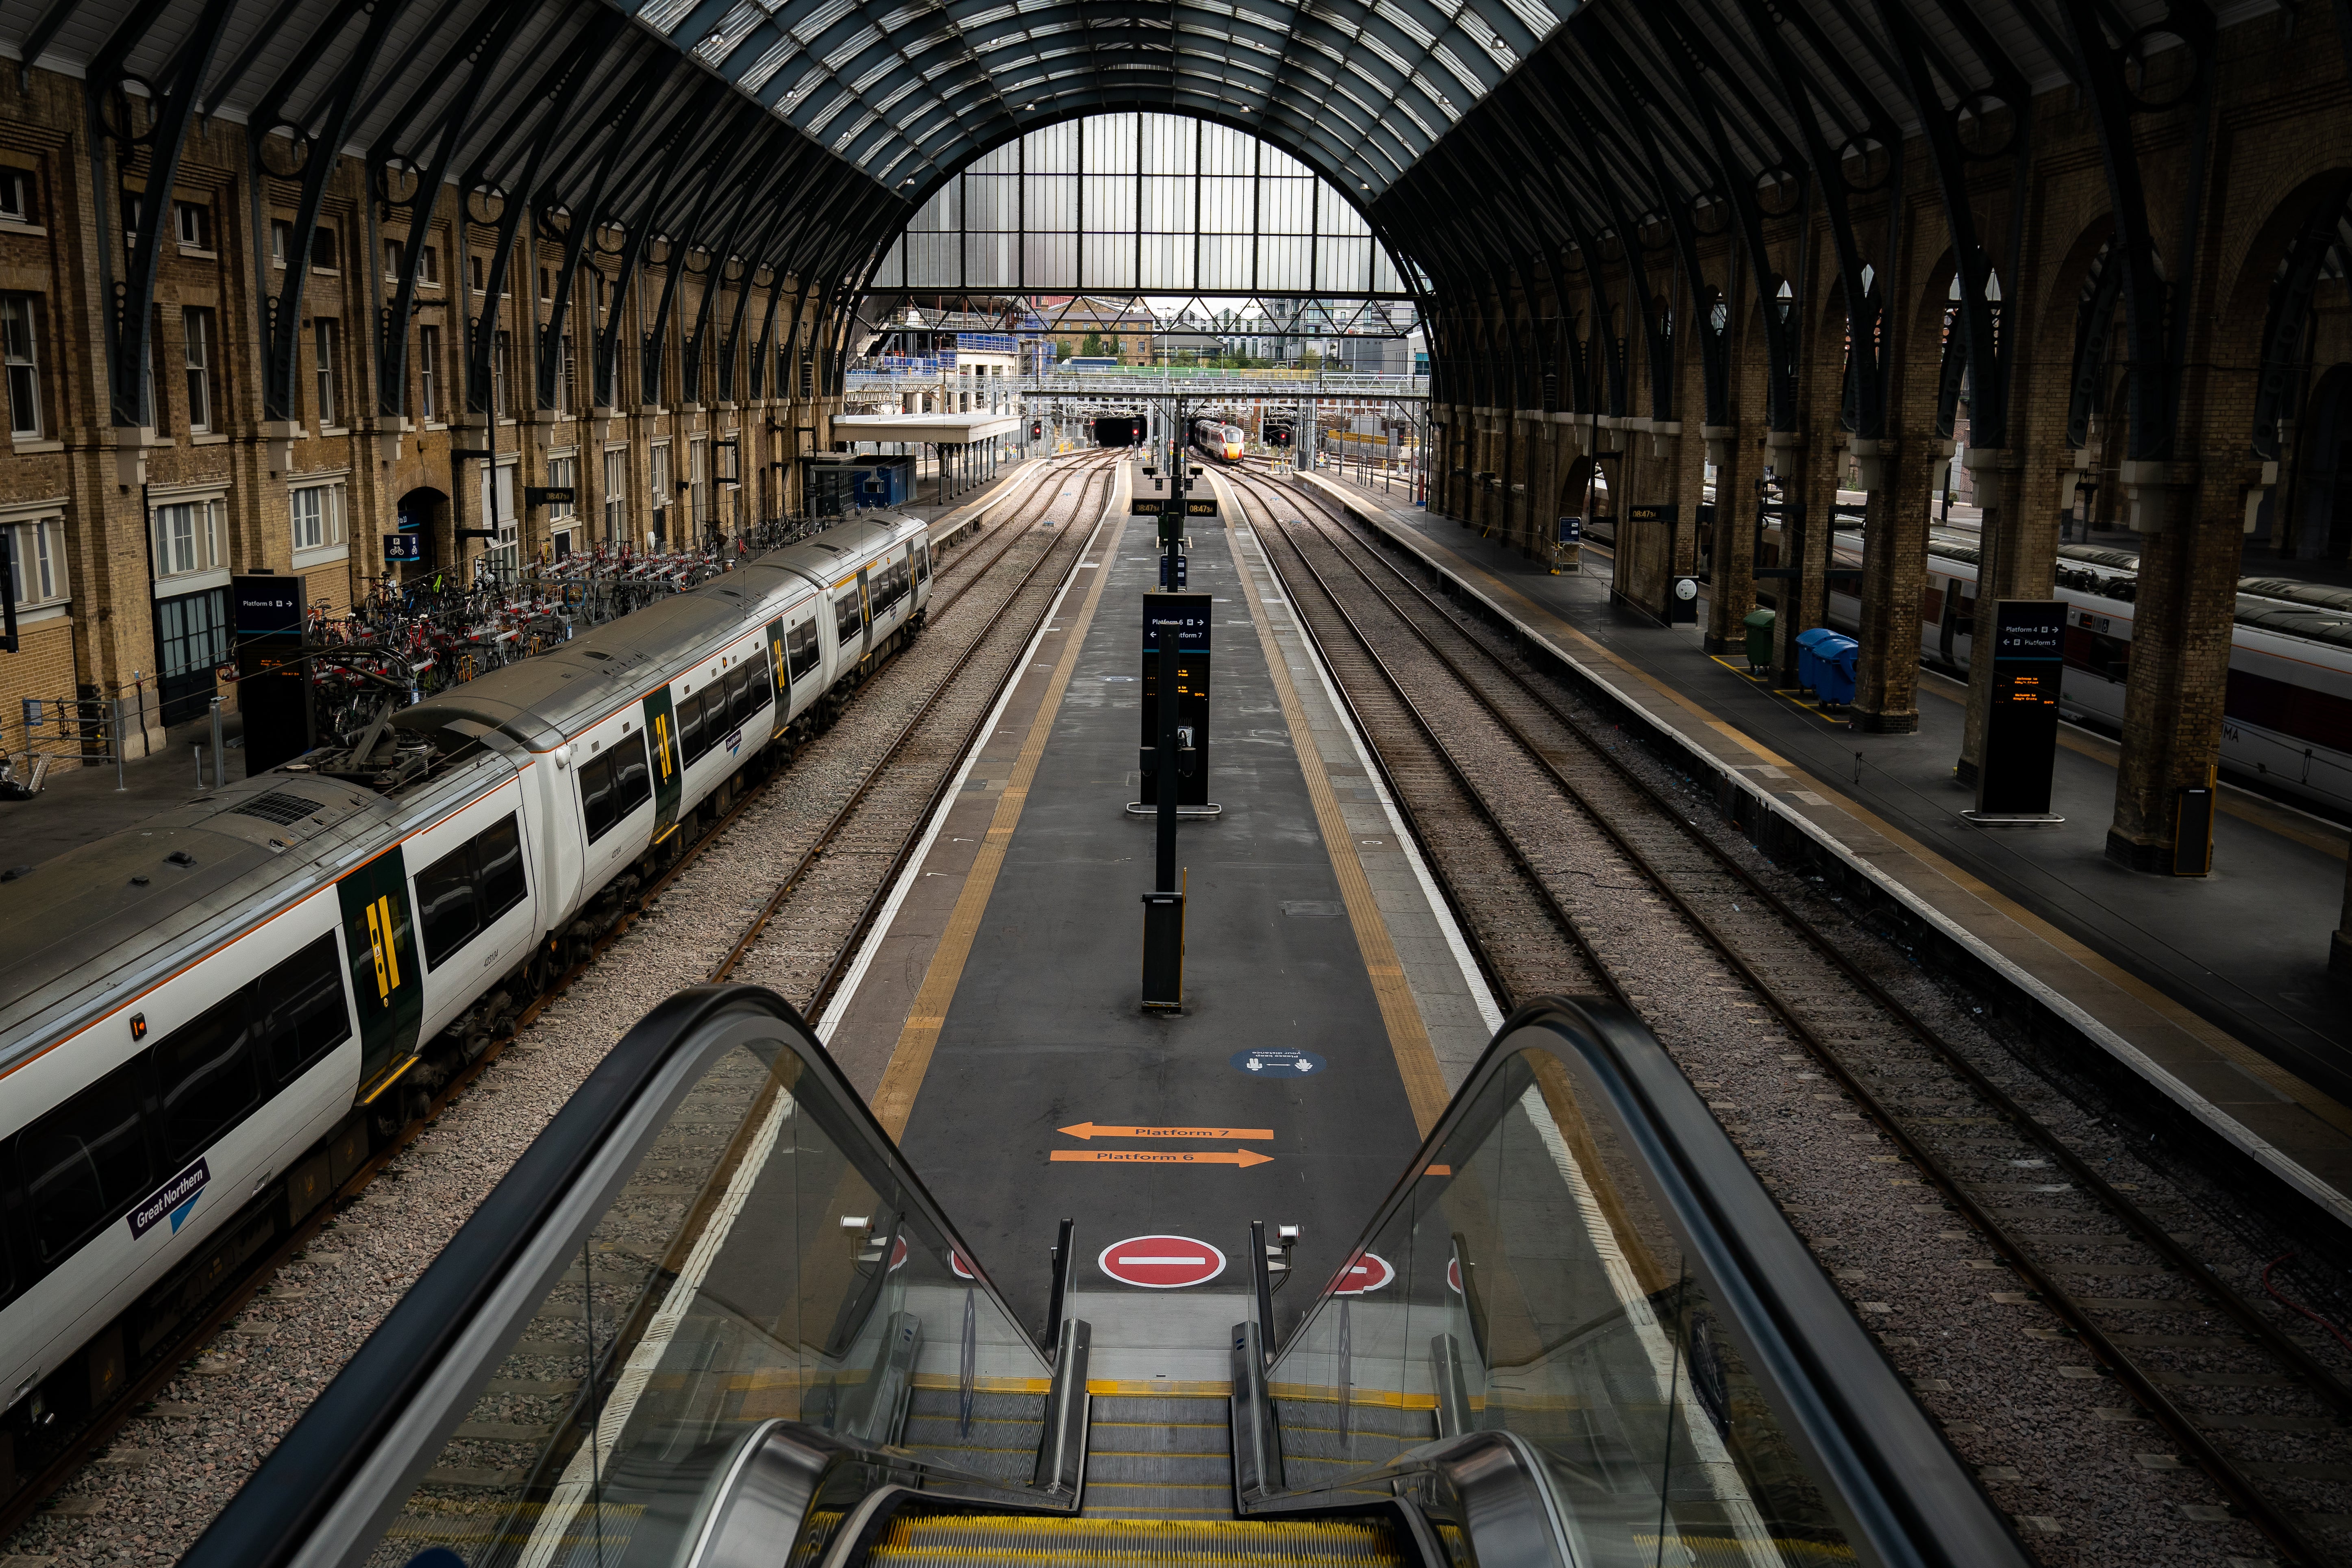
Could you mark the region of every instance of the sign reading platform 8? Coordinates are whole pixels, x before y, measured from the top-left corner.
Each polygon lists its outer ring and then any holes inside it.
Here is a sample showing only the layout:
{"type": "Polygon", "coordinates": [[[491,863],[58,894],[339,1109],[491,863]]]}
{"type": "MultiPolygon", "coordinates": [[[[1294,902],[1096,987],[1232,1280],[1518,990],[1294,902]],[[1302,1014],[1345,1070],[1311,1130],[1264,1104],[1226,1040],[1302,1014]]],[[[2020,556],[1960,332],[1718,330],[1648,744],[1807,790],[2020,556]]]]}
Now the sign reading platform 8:
{"type": "MultiPolygon", "coordinates": [[[[1210,714],[1209,702],[1212,595],[1204,593],[1153,592],[1144,595],[1141,658],[1142,692],[1140,744],[1147,752],[1157,747],[1160,739],[1159,643],[1162,626],[1171,626],[1177,631],[1176,716],[1181,745],[1188,743],[1192,752],[1190,775],[1178,778],[1178,805],[1193,805],[1208,804],[1210,714]]],[[[1141,803],[1158,805],[1158,778],[1155,769],[1143,770],[1141,803]]]]}
{"type": "Polygon", "coordinates": [[[2043,816],[2050,813],[2066,622],[2066,605],[2059,600],[2001,600],[1994,605],[1991,693],[1984,730],[1976,811],[1979,815],[2043,816]]]}

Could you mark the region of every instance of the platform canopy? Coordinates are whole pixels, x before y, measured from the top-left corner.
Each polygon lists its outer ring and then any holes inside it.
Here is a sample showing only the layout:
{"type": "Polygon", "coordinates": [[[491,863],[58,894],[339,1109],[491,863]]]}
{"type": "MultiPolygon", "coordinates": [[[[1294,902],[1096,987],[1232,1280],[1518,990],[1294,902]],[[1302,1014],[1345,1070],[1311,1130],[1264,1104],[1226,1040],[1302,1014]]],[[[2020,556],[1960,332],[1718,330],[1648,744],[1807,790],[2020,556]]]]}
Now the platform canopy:
{"type": "Polygon", "coordinates": [[[836,441],[952,445],[970,445],[994,437],[1012,437],[1019,431],[1024,421],[1018,416],[991,414],[906,414],[898,415],[839,415],[832,420],[832,433],[836,441]]]}

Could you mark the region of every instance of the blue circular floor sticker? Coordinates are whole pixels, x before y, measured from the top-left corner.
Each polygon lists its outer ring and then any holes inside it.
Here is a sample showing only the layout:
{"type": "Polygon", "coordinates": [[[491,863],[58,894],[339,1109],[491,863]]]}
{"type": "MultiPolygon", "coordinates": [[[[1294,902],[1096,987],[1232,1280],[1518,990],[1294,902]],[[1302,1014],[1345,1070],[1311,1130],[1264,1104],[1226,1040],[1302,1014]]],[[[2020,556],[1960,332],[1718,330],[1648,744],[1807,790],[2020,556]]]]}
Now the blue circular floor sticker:
{"type": "Polygon", "coordinates": [[[1248,1076],[1275,1079],[1299,1079],[1327,1072],[1328,1064],[1323,1057],[1308,1051],[1283,1048],[1238,1051],[1228,1059],[1232,1068],[1248,1076]]]}

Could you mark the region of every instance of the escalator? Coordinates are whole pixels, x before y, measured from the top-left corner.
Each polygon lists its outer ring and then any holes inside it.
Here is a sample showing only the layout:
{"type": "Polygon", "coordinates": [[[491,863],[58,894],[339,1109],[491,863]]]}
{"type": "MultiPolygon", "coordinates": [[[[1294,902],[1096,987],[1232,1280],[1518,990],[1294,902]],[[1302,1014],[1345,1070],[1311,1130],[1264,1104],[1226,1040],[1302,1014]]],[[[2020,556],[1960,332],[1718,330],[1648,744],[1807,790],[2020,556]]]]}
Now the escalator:
{"type": "Polygon", "coordinates": [[[1513,1016],[1319,1295],[1244,1216],[1252,1290],[1153,1319],[1075,1288],[1075,1237],[1065,1221],[1042,1331],[1031,1332],[796,1015],[765,991],[702,987],[665,1002],[618,1045],[183,1562],[196,1568],[341,1563],[389,1568],[849,1568],[858,1564],[1243,1563],[1810,1568],[1811,1564],[2022,1564],[2028,1558],[1657,1044],[1622,1015],[1547,1001],[1513,1016]],[[1169,1324],[1161,1350],[1228,1370],[1220,1383],[1089,1378],[1097,1336],[1087,1314],[1132,1338],[1137,1322],[1169,1324]]]}

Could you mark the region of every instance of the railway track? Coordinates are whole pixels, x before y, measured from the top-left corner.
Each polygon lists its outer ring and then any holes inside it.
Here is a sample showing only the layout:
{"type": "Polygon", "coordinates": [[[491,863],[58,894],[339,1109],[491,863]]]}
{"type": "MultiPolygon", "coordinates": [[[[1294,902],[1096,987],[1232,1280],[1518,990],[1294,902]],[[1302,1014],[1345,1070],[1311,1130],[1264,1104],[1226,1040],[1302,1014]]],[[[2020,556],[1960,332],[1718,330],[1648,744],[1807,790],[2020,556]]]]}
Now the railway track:
{"type": "MultiPolygon", "coordinates": [[[[2183,1529],[2259,1530],[2278,1561],[2312,1564],[2352,1561],[2352,1389],[2296,1322],[2221,1277],[2260,1269],[2255,1257],[2210,1267],[2107,1162],[2036,1114],[1960,1041],[1781,896],[1625,760],[1626,748],[1513,665],[1344,518],[1255,476],[1234,476],[1278,576],[1339,687],[1496,990],[1506,998],[1595,985],[1650,1020],[1760,1169],[1813,1198],[1907,1184],[1967,1228],[1937,1238],[1979,1243],[1993,1254],[1911,1282],[1927,1322],[2007,1333],[2006,1395],[2081,1406],[2086,1380],[2128,1394],[2127,1408],[2091,1407],[2087,1425],[2047,1451],[2119,1468],[2093,1489],[2156,1511],[2116,1532],[2117,1561],[2172,1560],[2183,1529]],[[2196,1489],[2175,1470],[2203,1471],[2226,1501],[2184,1500],[2196,1489]],[[2095,1367],[2069,1364],[2068,1345],[2087,1350],[2095,1367]]],[[[1898,1360],[1944,1373],[1919,1384],[1932,1408],[1959,1369],[1981,1370],[1981,1342],[1943,1353],[1881,1330],[1898,1360]]],[[[1923,1260],[1891,1233],[1858,1249],[1843,1237],[1845,1261],[1892,1268],[1923,1260]]],[[[1867,1317],[1888,1306],[1885,1274],[1853,1266],[1835,1272],[1867,1317]]],[[[1981,1473],[1997,1496],[2021,1470],[1989,1463],[1981,1473]]],[[[1855,1220],[1850,1214],[1800,1221],[1814,1237],[1855,1220]]],[[[1985,1424],[1947,1421],[1964,1453],[1985,1424]]]]}
{"type": "MultiPolygon", "coordinates": [[[[989,695],[979,705],[979,723],[1018,667],[1001,654],[1006,639],[1024,647],[1064,575],[1048,570],[1080,547],[1114,478],[1114,458],[1087,458],[1043,470],[983,528],[936,567],[926,626],[934,627],[1010,562],[1022,574],[987,611],[986,617],[858,778],[830,820],[706,977],[723,980],[734,971],[775,914],[805,887],[810,869],[837,851],[845,832],[859,831],[867,870],[876,869],[872,848],[884,832],[875,802],[903,805],[907,773],[941,774],[928,786],[934,801],[971,738],[968,728],[951,747],[932,742],[926,731],[979,658],[989,695]],[[1034,526],[1065,497],[1066,486],[1076,490],[1071,521],[1055,531],[1024,565],[1013,553],[1043,531],[1034,526]]],[[[0,1543],[5,1543],[200,1351],[268,1289],[275,1276],[317,1241],[322,1230],[362,1200],[429,1126],[495,1067],[515,1037],[573,992],[733,827],[798,774],[789,763],[745,787],[726,808],[701,824],[615,924],[596,938],[587,956],[565,969],[519,1014],[511,1029],[429,1098],[425,1110],[372,1154],[335,1194],[277,1244],[246,1262],[151,1364],[53,1448],[0,1504],[0,1543]]],[[[881,858],[882,887],[856,900],[837,949],[822,969],[816,1006],[834,984],[929,812],[922,810],[901,824],[896,852],[881,858]]],[[[933,648],[934,631],[893,659],[933,648]]],[[[827,888],[839,889],[846,877],[828,879],[827,888]]]]}

